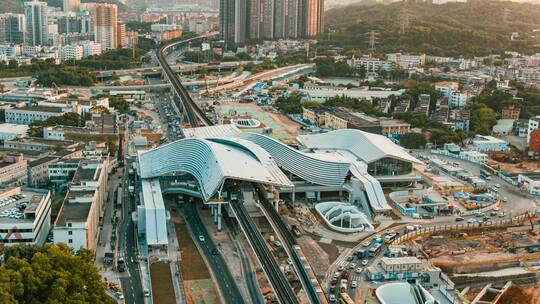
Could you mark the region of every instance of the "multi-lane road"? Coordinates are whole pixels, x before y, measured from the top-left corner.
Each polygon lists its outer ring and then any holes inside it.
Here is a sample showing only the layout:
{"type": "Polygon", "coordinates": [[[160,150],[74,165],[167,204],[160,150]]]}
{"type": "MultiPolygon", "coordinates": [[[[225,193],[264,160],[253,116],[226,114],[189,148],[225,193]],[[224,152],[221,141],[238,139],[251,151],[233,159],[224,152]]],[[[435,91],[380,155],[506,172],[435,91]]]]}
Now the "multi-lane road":
{"type": "Polygon", "coordinates": [[[119,247],[119,257],[121,257],[125,260],[126,266],[126,270],[124,273],[120,273],[120,278],[126,303],[144,304],[144,298],[140,274],[137,257],[137,250],[136,233],[134,225],[131,219],[131,215],[135,208],[135,197],[128,193],[128,187],[130,183],[128,174],[127,174],[130,163],[126,161],[126,164],[124,168],[124,174],[122,179],[123,185],[122,189],[124,190],[122,209],[122,220],[120,224],[118,233],[119,247]]]}

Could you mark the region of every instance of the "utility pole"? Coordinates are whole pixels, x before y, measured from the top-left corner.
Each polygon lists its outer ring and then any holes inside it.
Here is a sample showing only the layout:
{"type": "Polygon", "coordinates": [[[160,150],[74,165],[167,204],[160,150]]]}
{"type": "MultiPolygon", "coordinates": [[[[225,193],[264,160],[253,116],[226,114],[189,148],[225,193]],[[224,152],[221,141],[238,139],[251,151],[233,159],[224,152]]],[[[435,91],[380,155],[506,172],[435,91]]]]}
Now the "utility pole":
{"type": "Polygon", "coordinates": [[[509,23],[510,11],[510,9],[506,8],[503,11],[503,19],[504,23],[509,23]]]}
{"type": "Polygon", "coordinates": [[[409,28],[410,28],[412,20],[412,14],[408,6],[408,2],[404,2],[400,11],[399,17],[400,23],[400,34],[404,35],[409,28]]]}
{"type": "Polygon", "coordinates": [[[374,30],[371,30],[368,34],[368,41],[369,49],[372,53],[375,50],[377,41],[378,41],[378,32],[374,30]]]}

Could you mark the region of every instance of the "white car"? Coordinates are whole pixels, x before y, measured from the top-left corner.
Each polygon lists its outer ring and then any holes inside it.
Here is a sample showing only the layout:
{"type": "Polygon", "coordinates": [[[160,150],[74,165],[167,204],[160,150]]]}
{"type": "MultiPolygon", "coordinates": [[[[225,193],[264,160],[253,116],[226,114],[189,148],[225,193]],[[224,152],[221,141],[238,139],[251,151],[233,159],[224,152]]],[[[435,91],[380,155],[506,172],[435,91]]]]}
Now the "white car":
{"type": "Polygon", "coordinates": [[[357,286],[357,281],[352,281],[351,284],[351,288],[356,288],[357,286]]]}
{"type": "Polygon", "coordinates": [[[357,269],[356,267],[356,273],[360,273],[364,270],[363,269],[362,267],[358,267],[357,269]]]}
{"type": "Polygon", "coordinates": [[[202,243],[203,241],[204,243],[205,239],[203,235],[199,235],[199,239],[202,243]]]}
{"type": "Polygon", "coordinates": [[[367,241],[362,242],[362,246],[364,247],[368,247],[371,243],[368,239],[367,241]]]}
{"type": "Polygon", "coordinates": [[[331,302],[335,302],[336,300],[336,298],[334,294],[330,294],[329,297],[329,301],[331,302]]]}
{"type": "Polygon", "coordinates": [[[117,299],[122,300],[124,299],[124,296],[122,292],[116,292],[115,295],[117,299]]]}
{"type": "Polygon", "coordinates": [[[363,261],[361,262],[363,266],[365,266],[370,262],[368,260],[364,259],[365,260],[361,260],[363,261]]]}

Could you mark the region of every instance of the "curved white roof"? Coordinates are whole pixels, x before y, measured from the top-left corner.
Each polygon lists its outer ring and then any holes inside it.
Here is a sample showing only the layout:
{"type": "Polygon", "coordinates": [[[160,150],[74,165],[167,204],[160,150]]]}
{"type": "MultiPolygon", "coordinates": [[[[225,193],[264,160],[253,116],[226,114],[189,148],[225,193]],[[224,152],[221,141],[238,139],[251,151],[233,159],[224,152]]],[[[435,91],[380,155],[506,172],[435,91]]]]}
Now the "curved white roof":
{"type": "Polygon", "coordinates": [[[421,162],[413,157],[401,147],[392,142],[390,139],[384,136],[353,129],[341,129],[329,132],[313,135],[302,135],[298,136],[298,140],[305,146],[310,149],[327,150],[344,150],[348,151],[360,159],[368,163],[378,160],[385,157],[389,157],[402,160],[417,163],[421,162]]]}
{"type": "Polygon", "coordinates": [[[384,304],[432,304],[436,302],[432,295],[427,292],[421,285],[414,286],[406,282],[394,282],[385,284],[377,288],[375,293],[380,302],[384,304]],[[417,288],[417,291],[423,295],[424,300],[420,300],[417,293],[415,292],[414,288],[417,288]]]}
{"type": "Polygon", "coordinates": [[[318,185],[331,186],[341,186],[349,172],[350,162],[341,160],[332,161],[310,155],[297,150],[267,136],[254,133],[246,133],[241,137],[256,144],[261,147],[269,153],[280,167],[307,181],[318,185]]]}
{"type": "Polygon", "coordinates": [[[191,174],[198,182],[203,197],[206,201],[213,196],[225,179],[233,179],[250,181],[287,187],[294,186],[279,169],[270,156],[260,148],[240,140],[225,139],[219,142],[196,138],[179,140],[143,153],[139,155],[141,178],[150,178],[177,172],[183,172],[191,174]]]}

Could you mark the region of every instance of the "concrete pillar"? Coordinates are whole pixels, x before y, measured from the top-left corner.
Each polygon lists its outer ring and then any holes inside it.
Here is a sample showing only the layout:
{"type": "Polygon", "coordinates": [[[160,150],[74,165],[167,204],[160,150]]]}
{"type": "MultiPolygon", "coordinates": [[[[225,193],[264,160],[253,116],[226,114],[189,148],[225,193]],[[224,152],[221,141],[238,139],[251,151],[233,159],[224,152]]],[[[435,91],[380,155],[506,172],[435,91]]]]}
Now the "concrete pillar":
{"type": "Polygon", "coordinates": [[[213,206],[214,210],[214,223],[217,224],[218,222],[218,213],[217,206],[215,205],[213,206]]]}
{"type": "Polygon", "coordinates": [[[221,209],[222,204],[218,204],[217,213],[217,227],[218,231],[221,231],[222,227],[222,213],[221,209]]]}
{"type": "Polygon", "coordinates": [[[274,200],[274,208],[277,210],[275,211],[279,211],[279,201],[274,200]]]}
{"type": "Polygon", "coordinates": [[[293,204],[295,201],[295,192],[293,188],[291,195],[291,197],[293,204]]]}
{"type": "Polygon", "coordinates": [[[321,200],[321,195],[320,191],[317,191],[316,194],[316,198],[318,202],[321,200]]]}

